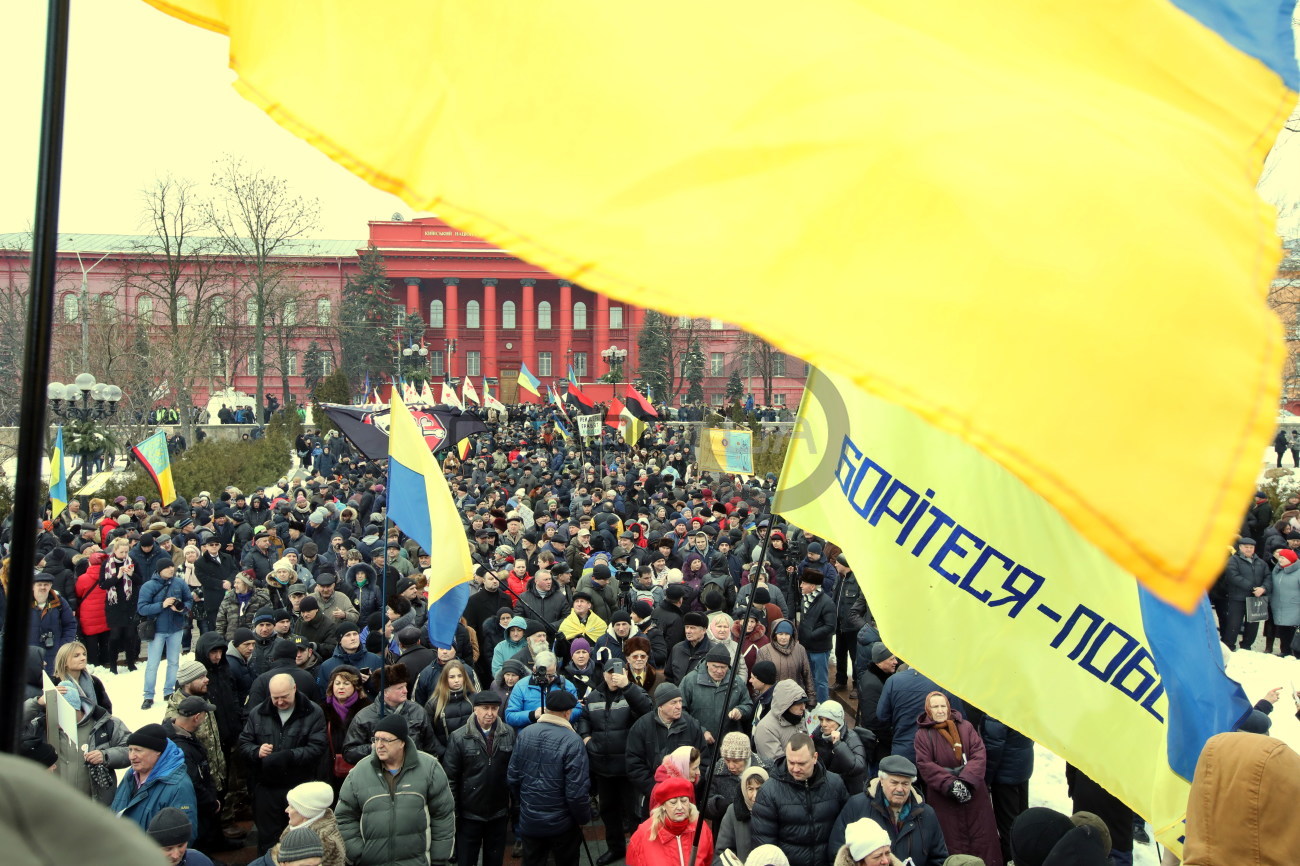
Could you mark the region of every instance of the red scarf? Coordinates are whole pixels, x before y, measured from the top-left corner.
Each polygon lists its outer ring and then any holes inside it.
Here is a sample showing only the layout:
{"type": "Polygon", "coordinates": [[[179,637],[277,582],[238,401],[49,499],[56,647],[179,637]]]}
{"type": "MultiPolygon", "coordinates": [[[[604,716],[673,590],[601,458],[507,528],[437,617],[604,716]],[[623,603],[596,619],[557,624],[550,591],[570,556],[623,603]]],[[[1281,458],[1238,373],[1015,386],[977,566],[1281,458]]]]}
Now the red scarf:
{"type": "Polygon", "coordinates": [[[665,816],[663,826],[671,835],[681,837],[690,830],[693,825],[692,820],[688,817],[680,821],[673,821],[665,816]]]}

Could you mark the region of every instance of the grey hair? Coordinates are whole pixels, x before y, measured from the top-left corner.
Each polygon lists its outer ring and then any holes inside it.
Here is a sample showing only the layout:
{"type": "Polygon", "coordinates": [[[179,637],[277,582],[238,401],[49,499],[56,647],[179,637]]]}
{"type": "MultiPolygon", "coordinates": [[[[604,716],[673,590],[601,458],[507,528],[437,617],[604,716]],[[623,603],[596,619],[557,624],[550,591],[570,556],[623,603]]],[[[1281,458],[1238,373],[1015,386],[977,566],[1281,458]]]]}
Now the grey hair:
{"type": "Polygon", "coordinates": [[[547,651],[538,652],[534,657],[534,666],[544,666],[548,668],[557,665],[557,659],[554,653],[547,651]]]}

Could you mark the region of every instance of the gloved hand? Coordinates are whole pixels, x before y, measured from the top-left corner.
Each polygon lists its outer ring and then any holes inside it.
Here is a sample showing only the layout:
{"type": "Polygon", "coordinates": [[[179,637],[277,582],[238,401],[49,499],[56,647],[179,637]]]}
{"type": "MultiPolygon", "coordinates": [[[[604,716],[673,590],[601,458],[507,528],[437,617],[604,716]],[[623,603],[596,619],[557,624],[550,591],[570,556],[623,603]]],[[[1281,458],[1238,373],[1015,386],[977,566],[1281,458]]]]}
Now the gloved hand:
{"type": "Polygon", "coordinates": [[[955,780],[950,793],[954,799],[961,803],[966,803],[970,801],[972,797],[971,792],[961,780],[955,780]]]}

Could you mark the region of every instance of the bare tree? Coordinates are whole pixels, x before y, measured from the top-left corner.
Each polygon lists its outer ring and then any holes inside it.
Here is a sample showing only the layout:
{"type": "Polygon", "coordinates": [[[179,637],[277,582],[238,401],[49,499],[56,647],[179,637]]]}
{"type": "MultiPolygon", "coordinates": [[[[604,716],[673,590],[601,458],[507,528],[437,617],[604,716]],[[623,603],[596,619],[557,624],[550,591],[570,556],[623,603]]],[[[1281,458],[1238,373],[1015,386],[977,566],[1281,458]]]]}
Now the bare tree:
{"type": "Polygon", "coordinates": [[[293,265],[284,258],[291,253],[308,253],[307,237],[318,228],[319,201],[294,194],[284,180],[247,165],[238,157],[228,154],[218,165],[211,182],[218,194],[208,208],[208,218],[222,242],[223,251],[230,259],[248,312],[251,340],[249,356],[256,369],[256,400],[259,414],[264,406],[268,322],[272,320],[278,297],[282,297],[293,265]]]}
{"type": "Polygon", "coordinates": [[[762,387],[763,405],[772,405],[773,379],[785,372],[780,368],[784,362],[784,354],[757,335],[745,332],[741,340],[740,347],[733,360],[732,372],[737,373],[744,380],[748,391],[751,378],[756,376],[760,379],[762,387]]]}
{"type": "Polygon", "coordinates": [[[226,293],[228,284],[221,270],[220,241],[211,235],[207,203],[198,195],[194,182],[169,176],[159,179],[144,193],[146,233],[133,246],[139,257],[127,261],[121,283],[135,294],[140,324],[150,329],[154,342],[151,354],[165,359],[166,388],[180,418],[183,435],[190,442],[194,442],[192,396],[199,379],[210,372],[214,345],[214,302],[226,293]]]}

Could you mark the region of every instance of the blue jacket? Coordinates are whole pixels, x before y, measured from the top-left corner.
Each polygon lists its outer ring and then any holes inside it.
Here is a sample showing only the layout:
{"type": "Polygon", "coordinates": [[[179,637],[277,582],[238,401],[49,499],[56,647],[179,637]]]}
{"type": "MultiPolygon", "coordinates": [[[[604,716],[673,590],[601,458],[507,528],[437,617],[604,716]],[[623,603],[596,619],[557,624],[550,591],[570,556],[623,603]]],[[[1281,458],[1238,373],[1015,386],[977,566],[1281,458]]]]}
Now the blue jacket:
{"type": "Polygon", "coordinates": [[[162,603],[168,596],[182,599],[184,611],[192,607],[192,595],[184,580],[174,577],[168,582],[156,575],[146,582],[140,591],[137,604],[137,612],[143,617],[155,617],[157,634],[169,634],[183,630],[188,623],[184,614],[171,608],[164,609],[162,603]]]}
{"type": "Polygon", "coordinates": [[[984,736],[986,751],[985,781],[989,785],[1011,785],[1028,783],[1032,775],[1034,764],[1034,743],[1030,738],[992,717],[986,717],[984,721],[984,736]]]}
{"type": "MultiPolygon", "coordinates": [[[[532,711],[543,707],[543,688],[532,683],[531,677],[519,680],[512,690],[507,705],[505,717],[507,723],[518,731],[533,724],[532,711]]],[[[556,681],[550,684],[546,691],[561,687],[578,697],[575,687],[569,680],[557,675],[556,681]]],[[[574,723],[581,717],[583,709],[580,703],[572,713],[570,719],[574,723]]]]}
{"type": "Polygon", "coordinates": [[[51,590],[47,605],[43,610],[36,607],[34,601],[29,600],[29,624],[28,645],[42,650],[46,671],[52,674],[57,651],[64,645],[76,640],[77,622],[70,604],[55,591],[51,590]],[[47,647],[41,641],[42,632],[51,632],[53,639],[52,644],[47,647]]]}
{"type": "Polygon", "coordinates": [[[321,665],[318,672],[317,680],[321,696],[328,697],[326,688],[331,673],[341,665],[350,665],[358,669],[369,668],[377,673],[383,666],[382,659],[376,654],[365,650],[363,645],[354,653],[347,653],[340,644],[335,649],[331,657],[325,660],[321,665]]]}
{"type": "Polygon", "coordinates": [[[111,808],[120,816],[132,821],[145,830],[153,818],[164,808],[173,807],[185,812],[191,823],[191,843],[197,836],[196,796],[180,748],[170,739],[158,761],[142,786],[135,787],[134,772],[129,770],[118,786],[111,808]]]}
{"type": "Polygon", "coordinates": [[[952,709],[964,713],[965,706],[958,697],[940,687],[927,677],[914,669],[909,668],[896,672],[886,680],[877,705],[877,717],[880,723],[893,727],[892,754],[904,756],[915,763],[915,750],[914,745],[919,716],[924,712],[925,696],[932,691],[940,691],[948,696],[952,709]]]}
{"type": "Polygon", "coordinates": [[[573,829],[590,821],[590,776],[588,758],[581,738],[571,725],[549,714],[519,733],[509,763],[506,780],[520,805],[518,831],[523,836],[550,837],[573,829]]]}

